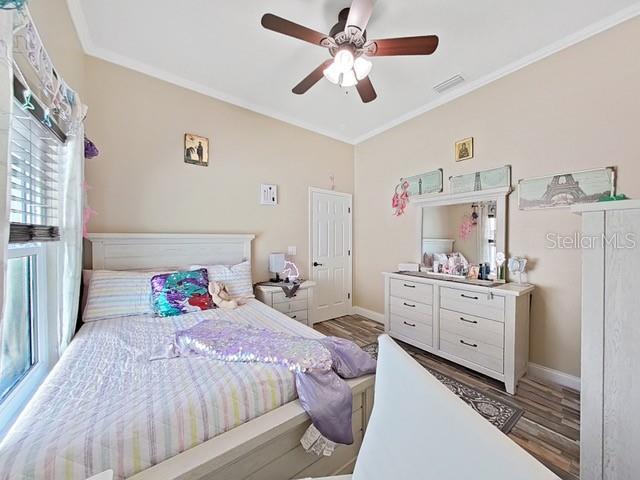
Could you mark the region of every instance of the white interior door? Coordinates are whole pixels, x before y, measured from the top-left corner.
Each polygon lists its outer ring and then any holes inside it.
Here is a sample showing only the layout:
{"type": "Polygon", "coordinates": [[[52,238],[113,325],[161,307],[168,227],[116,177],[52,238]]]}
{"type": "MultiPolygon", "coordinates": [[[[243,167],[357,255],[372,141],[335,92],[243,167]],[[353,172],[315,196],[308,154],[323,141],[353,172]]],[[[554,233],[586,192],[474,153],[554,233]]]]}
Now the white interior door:
{"type": "Polygon", "coordinates": [[[311,277],[317,284],[313,291],[313,301],[311,307],[311,321],[315,323],[349,314],[351,309],[352,269],[352,199],[351,195],[337,192],[315,189],[310,189],[310,201],[311,215],[310,227],[311,277]]]}

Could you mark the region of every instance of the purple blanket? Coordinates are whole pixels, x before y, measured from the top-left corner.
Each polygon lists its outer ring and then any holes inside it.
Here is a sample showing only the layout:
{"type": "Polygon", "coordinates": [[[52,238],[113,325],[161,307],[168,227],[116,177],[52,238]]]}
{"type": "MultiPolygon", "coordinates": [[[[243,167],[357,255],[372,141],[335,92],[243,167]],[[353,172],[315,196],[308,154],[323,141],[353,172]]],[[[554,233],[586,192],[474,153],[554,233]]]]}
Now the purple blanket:
{"type": "Polygon", "coordinates": [[[270,363],[285,366],[295,374],[296,387],[300,403],[312,419],[313,424],[324,437],[336,443],[353,444],[352,421],[352,392],[343,378],[353,378],[375,372],[376,361],[353,342],[336,337],[324,337],[316,340],[287,334],[283,332],[237,324],[233,322],[206,320],[188,329],[177,332],[170,348],[161,357],[204,355],[228,362],[253,362],[270,363]]]}

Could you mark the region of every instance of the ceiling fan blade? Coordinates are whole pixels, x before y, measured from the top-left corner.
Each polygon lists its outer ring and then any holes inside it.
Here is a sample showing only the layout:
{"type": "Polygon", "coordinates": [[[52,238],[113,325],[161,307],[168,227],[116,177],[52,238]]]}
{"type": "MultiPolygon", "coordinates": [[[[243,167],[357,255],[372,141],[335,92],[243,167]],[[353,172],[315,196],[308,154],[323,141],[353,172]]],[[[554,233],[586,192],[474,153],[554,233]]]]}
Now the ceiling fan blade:
{"type": "Polygon", "coordinates": [[[261,23],[264,28],[311,43],[316,45],[320,45],[323,39],[327,38],[327,35],[321,33],[298,24],[272,14],[265,14],[262,18],[261,23]]]}
{"type": "Polygon", "coordinates": [[[437,49],[439,41],[438,36],[432,35],[430,36],[422,36],[398,38],[375,40],[371,41],[376,45],[375,53],[372,53],[373,56],[385,56],[408,55],[430,55],[437,49]]]}
{"type": "Polygon", "coordinates": [[[300,95],[305,93],[312,87],[321,79],[322,79],[324,70],[330,66],[333,60],[331,59],[324,62],[314,70],[297,85],[292,89],[293,93],[300,95]]]}
{"type": "Polygon", "coordinates": [[[373,0],[353,0],[349,12],[346,24],[346,28],[353,26],[358,28],[362,32],[364,32],[371,17],[373,10],[373,0]]]}
{"type": "Polygon", "coordinates": [[[373,86],[369,77],[368,76],[361,80],[360,80],[356,86],[356,88],[361,98],[364,103],[369,103],[377,98],[377,94],[373,86]]]}

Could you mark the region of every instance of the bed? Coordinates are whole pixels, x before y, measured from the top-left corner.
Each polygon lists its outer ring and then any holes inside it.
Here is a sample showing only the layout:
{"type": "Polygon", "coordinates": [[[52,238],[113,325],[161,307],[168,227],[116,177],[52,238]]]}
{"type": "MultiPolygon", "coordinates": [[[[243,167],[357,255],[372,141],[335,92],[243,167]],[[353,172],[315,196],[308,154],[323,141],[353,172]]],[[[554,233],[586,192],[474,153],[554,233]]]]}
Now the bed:
{"type": "MultiPolygon", "coordinates": [[[[205,319],[218,319],[280,330],[311,338],[320,337],[319,333],[253,299],[235,311],[211,310],[162,319],[149,316],[123,317],[85,324],[34,399],[0,447],[0,471],[5,478],[61,478],[82,479],[112,467],[119,478],[150,479],[164,478],[199,479],[280,479],[343,473],[352,469],[371,410],[373,377],[362,377],[349,382],[354,396],[353,411],[354,445],[339,447],[331,457],[318,457],[303,450],[298,441],[311,422],[296,399],[294,377],[281,367],[261,364],[227,364],[203,357],[183,358],[149,362],[153,348],[178,329],[187,328],[205,319]]],[[[115,270],[143,269],[173,265],[206,264],[231,264],[250,259],[252,235],[94,235],[91,239],[93,268],[115,270]]]]}

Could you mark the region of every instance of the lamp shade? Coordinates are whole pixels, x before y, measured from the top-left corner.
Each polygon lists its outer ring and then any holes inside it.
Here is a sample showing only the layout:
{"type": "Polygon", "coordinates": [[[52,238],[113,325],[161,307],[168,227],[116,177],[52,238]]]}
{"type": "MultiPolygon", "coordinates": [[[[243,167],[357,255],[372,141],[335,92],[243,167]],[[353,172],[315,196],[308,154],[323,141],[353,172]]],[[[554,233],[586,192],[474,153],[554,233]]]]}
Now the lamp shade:
{"type": "Polygon", "coordinates": [[[285,253],[272,253],[269,257],[269,271],[272,273],[280,273],[284,270],[285,266],[285,253]]]}
{"type": "Polygon", "coordinates": [[[372,67],[372,62],[368,60],[361,56],[355,60],[354,69],[357,80],[361,80],[367,77],[371,71],[372,67]]]}
{"type": "Polygon", "coordinates": [[[334,84],[338,84],[340,81],[341,73],[337,66],[336,65],[334,61],[330,66],[323,71],[323,74],[330,82],[334,84]]]}

